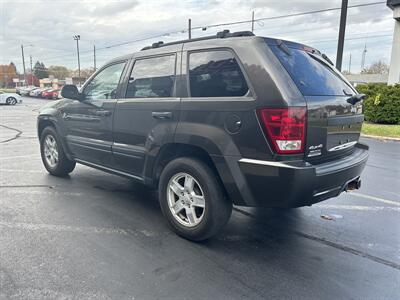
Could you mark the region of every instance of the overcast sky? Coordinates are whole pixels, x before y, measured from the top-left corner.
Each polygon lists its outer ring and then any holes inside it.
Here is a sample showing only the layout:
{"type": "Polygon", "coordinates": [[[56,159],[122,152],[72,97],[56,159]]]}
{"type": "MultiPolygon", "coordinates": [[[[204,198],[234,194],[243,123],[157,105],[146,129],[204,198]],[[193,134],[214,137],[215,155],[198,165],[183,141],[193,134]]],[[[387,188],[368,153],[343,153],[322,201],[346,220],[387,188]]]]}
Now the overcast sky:
{"type": "MultiPolygon", "coordinates": [[[[198,0],[184,1],[121,0],[117,1],[110,0],[82,1],[0,0],[0,64],[15,62],[18,70],[22,72],[21,44],[25,45],[25,58],[28,65],[30,54],[36,60],[43,61],[46,66],[55,65],[64,65],[70,68],[77,68],[76,45],[72,35],[80,34],[81,68],[93,67],[93,44],[97,46],[97,58],[98,66],[117,56],[137,51],[142,47],[159,40],[166,42],[186,38],[187,19],[192,18],[192,27],[237,21],[250,20],[252,10],[257,18],[270,17],[335,7],[340,7],[341,0],[320,1],[306,0],[291,1],[275,0],[220,1],[216,0],[202,1],[198,0]],[[166,35],[151,40],[129,43],[122,46],[106,47],[129,42],[162,34],[166,35]]],[[[352,56],[352,73],[360,70],[362,53],[365,43],[367,47],[366,66],[379,59],[389,63],[394,22],[392,18],[392,11],[383,3],[377,5],[355,8],[349,8],[348,13],[343,69],[348,69],[350,52],[352,56]]],[[[340,10],[294,17],[260,21],[255,24],[255,35],[274,37],[305,43],[324,51],[334,62],[336,52],[340,10]]],[[[212,34],[224,29],[233,31],[250,30],[250,23],[209,28],[205,31],[199,29],[192,32],[193,37],[212,34]]],[[[349,0],[349,6],[366,3],[378,2],[380,0],[349,0]]]]}

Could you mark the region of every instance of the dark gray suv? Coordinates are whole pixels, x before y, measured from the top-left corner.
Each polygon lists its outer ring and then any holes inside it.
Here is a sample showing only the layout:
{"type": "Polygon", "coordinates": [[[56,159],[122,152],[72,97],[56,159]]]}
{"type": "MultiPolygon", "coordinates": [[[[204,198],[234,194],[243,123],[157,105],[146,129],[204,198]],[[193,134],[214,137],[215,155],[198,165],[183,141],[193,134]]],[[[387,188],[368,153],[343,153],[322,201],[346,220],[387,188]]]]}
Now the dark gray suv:
{"type": "Polygon", "coordinates": [[[42,160],[49,173],[58,176],[66,176],[79,163],[138,181],[158,189],[161,209],[174,230],[183,237],[193,240],[204,240],[215,234],[229,219],[233,205],[288,208],[309,205],[338,195],[343,191],[360,188],[360,176],[368,157],[368,147],[358,142],[363,119],[362,97],[333,66],[328,58],[315,49],[298,43],[254,36],[248,32],[231,33],[224,31],[214,36],[165,44],[159,42],[138,52],[112,60],[91,76],[79,91],[75,86],[67,85],[61,90],[63,98],[42,108],[38,118],[38,135],[40,139],[42,160]]]}

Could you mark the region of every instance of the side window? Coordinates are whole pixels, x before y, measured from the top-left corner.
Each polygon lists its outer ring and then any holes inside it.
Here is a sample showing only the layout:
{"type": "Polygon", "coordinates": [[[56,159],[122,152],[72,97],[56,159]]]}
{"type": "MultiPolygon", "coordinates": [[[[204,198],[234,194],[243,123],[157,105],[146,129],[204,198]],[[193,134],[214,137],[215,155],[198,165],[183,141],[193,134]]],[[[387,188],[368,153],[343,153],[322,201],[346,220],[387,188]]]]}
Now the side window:
{"type": "Polygon", "coordinates": [[[97,74],[89,83],[84,89],[83,93],[85,96],[85,100],[89,101],[93,100],[108,99],[114,99],[116,95],[116,91],[126,62],[111,65],[107,67],[97,74]]]}
{"type": "Polygon", "coordinates": [[[175,77],[175,55],[168,55],[168,56],[140,59],[136,60],[135,62],[130,76],[126,94],[126,98],[155,98],[172,97],[175,77]]]}
{"type": "Polygon", "coordinates": [[[234,56],[230,51],[224,50],[218,50],[214,51],[196,52],[189,54],[189,69],[190,91],[191,97],[235,97],[244,96],[248,91],[248,87],[240,68],[234,56]]]}

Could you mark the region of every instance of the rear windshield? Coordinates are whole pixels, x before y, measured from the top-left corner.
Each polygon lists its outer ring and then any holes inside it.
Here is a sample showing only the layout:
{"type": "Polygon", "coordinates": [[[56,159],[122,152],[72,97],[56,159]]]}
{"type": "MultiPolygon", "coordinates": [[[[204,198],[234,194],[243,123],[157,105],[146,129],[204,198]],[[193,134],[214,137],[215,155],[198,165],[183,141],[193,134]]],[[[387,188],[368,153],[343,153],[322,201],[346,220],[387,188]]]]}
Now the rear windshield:
{"type": "Polygon", "coordinates": [[[344,96],[347,94],[354,94],[354,93],[350,86],[323,61],[323,58],[320,58],[301,49],[289,48],[285,46],[281,47],[273,45],[269,45],[271,49],[287,71],[303,95],[308,96],[320,95],[327,96],[338,96],[336,95],[344,96]]]}

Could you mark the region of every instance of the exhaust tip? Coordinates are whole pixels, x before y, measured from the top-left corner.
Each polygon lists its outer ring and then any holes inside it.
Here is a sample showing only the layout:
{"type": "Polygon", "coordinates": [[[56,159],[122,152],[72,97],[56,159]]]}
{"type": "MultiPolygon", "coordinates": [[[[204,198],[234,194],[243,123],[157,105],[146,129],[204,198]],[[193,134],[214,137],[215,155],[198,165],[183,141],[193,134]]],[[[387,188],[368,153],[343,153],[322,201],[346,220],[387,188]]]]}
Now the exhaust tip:
{"type": "Polygon", "coordinates": [[[359,178],[356,179],[348,183],[346,187],[346,191],[350,191],[360,189],[361,185],[361,179],[359,178]]]}

